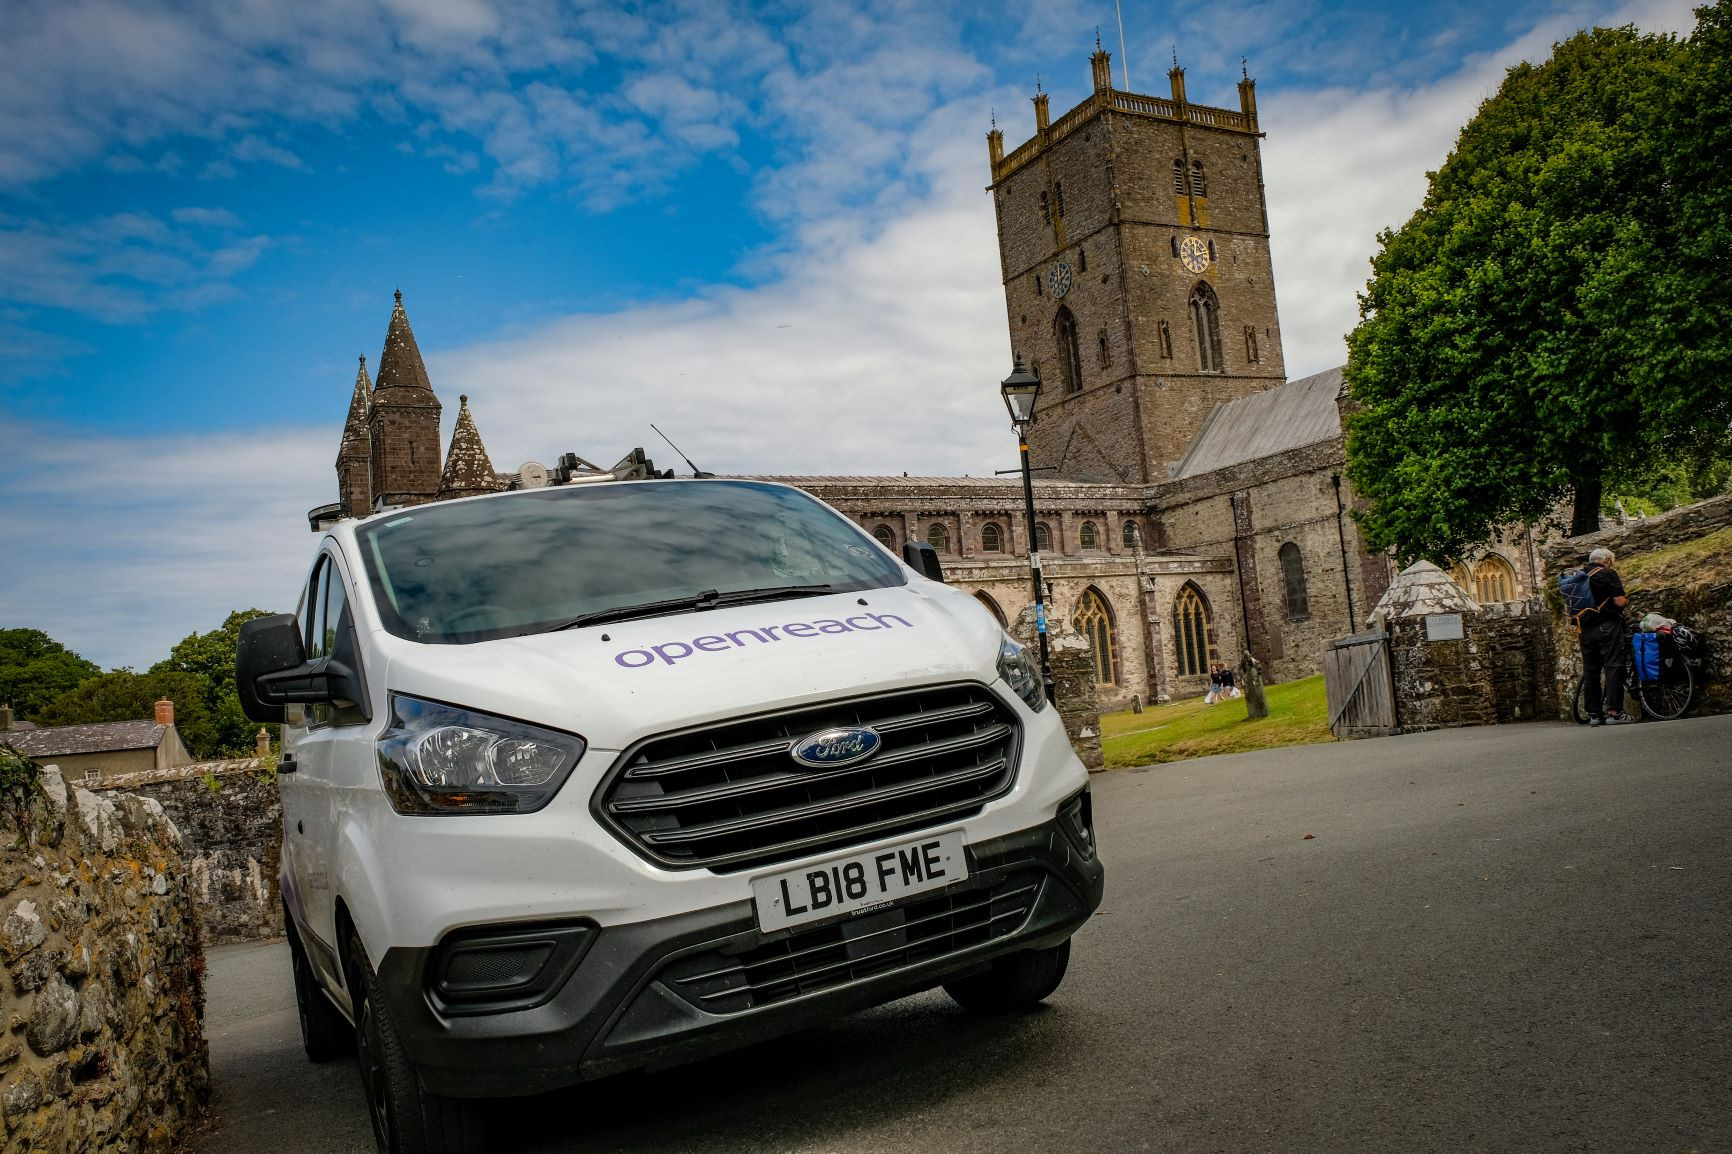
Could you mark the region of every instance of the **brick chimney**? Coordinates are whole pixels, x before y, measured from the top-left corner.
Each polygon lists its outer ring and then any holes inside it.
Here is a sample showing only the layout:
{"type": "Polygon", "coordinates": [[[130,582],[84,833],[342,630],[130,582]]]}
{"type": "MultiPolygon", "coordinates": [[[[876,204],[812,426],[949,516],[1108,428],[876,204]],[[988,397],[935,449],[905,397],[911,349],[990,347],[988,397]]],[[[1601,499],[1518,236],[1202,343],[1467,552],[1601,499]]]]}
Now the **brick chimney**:
{"type": "Polygon", "coordinates": [[[154,723],[160,725],[174,725],[174,706],[173,701],[165,697],[156,701],[154,707],[154,723]]]}
{"type": "Polygon", "coordinates": [[[12,708],[9,704],[0,704],[0,731],[5,731],[11,728],[14,720],[14,716],[12,708]]]}

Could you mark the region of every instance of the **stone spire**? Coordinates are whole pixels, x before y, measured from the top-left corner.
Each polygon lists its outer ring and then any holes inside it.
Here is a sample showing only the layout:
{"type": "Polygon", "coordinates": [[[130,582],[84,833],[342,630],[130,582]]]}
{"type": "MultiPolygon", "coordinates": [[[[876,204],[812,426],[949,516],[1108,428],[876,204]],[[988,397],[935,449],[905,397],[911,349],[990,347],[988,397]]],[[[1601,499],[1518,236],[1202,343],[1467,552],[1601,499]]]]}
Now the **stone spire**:
{"type": "Polygon", "coordinates": [[[339,483],[339,498],[344,516],[363,516],[370,511],[371,492],[370,471],[370,441],[368,425],[372,388],[366,368],[366,359],[364,355],[359,358],[359,364],[348,414],[336,463],[339,483]]]}
{"type": "Polygon", "coordinates": [[[460,396],[460,406],[438,490],[438,500],[472,496],[499,491],[501,487],[468,406],[467,395],[460,396]]]}
{"type": "Polygon", "coordinates": [[[433,390],[398,291],[379,365],[368,418],[371,468],[371,497],[369,508],[411,505],[435,499],[439,485],[440,453],[439,430],[441,406],[433,390]]]}

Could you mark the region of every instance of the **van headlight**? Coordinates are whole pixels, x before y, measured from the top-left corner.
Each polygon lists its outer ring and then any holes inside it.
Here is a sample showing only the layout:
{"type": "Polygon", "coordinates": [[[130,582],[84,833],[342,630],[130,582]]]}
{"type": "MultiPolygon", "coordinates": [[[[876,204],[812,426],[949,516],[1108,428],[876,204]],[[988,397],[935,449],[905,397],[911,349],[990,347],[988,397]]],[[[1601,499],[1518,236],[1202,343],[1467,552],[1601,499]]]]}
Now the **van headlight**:
{"type": "Polygon", "coordinates": [[[379,737],[377,752],[385,790],[396,811],[409,814],[529,813],[544,806],[563,784],[587,746],[581,737],[505,718],[399,694],[391,694],[391,726],[379,737]]]}
{"type": "Polygon", "coordinates": [[[997,665],[998,673],[1021,699],[1034,711],[1040,712],[1047,704],[1041,672],[1038,661],[1029,650],[1007,635],[1003,635],[997,665]]]}

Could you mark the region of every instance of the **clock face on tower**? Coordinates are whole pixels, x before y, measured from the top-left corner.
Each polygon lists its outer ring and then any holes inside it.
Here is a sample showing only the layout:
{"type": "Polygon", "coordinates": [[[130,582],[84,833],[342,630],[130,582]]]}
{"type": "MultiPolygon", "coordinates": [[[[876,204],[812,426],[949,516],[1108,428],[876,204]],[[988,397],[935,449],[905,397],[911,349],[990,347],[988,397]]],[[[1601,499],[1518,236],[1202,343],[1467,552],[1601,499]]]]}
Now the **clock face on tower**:
{"type": "Polygon", "coordinates": [[[1068,263],[1061,261],[1056,263],[1051,267],[1048,278],[1049,290],[1055,299],[1063,298],[1068,292],[1073,282],[1073,272],[1071,267],[1068,263]]]}
{"type": "Polygon", "coordinates": [[[1194,236],[1187,236],[1180,242],[1179,253],[1181,261],[1185,268],[1194,273],[1200,273],[1208,267],[1209,261],[1207,245],[1203,240],[1194,236]]]}

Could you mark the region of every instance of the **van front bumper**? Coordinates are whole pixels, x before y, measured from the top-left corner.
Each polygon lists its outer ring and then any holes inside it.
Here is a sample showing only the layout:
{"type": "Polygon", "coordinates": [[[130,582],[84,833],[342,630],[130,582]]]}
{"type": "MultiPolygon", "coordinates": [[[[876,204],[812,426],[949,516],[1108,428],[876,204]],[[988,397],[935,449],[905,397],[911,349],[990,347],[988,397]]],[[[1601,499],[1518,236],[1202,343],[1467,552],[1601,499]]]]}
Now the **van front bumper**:
{"type": "Polygon", "coordinates": [[[916,895],[893,907],[815,925],[762,934],[751,901],[605,929],[582,921],[539,927],[470,927],[432,948],[395,948],[377,966],[378,981],[408,1054],[431,1091],[460,1098],[534,1094],[626,1070],[674,1065],[771,1038],[976,973],[1001,954],[1059,945],[1084,924],[1103,898],[1104,868],[1096,855],[1087,789],[1060,807],[1057,818],[1031,829],[969,846],[970,877],[946,889],[916,895]]]}

